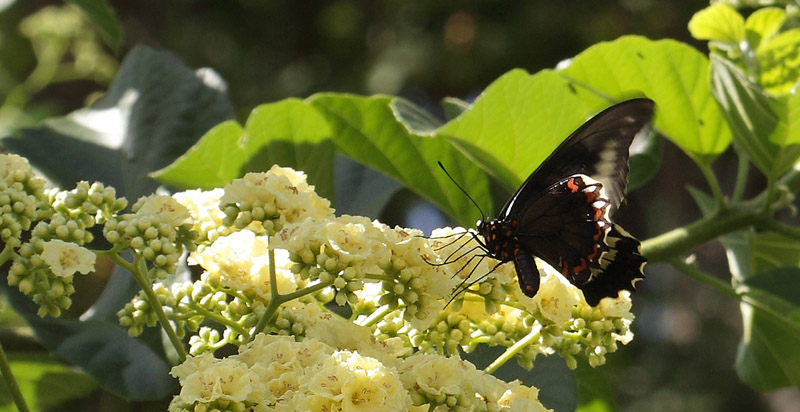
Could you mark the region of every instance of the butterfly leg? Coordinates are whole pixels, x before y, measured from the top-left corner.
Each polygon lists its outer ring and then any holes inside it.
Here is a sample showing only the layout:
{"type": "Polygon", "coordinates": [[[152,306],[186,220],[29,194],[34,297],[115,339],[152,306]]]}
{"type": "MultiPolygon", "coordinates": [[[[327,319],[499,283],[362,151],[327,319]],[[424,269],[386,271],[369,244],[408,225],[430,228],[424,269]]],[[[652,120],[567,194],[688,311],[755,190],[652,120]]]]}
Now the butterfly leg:
{"type": "Polygon", "coordinates": [[[516,249],[514,252],[514,262],[520,287],[524,294],[529,297],[533,297],[538,291],[540,283],[540,275],[532,254],[521,249],[516,249]]]}

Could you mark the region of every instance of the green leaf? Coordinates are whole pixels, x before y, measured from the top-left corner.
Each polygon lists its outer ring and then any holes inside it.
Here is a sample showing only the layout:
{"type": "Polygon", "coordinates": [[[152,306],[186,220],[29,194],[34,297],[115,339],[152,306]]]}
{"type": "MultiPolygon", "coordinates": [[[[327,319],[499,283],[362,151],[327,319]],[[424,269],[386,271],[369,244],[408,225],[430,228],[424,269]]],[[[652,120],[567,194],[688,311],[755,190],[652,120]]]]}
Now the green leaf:
{"type": "Polygon", "coordinates": [[[639,36],[626,36],[611,42],[599,43],[579,54],[560,73],[573,82],[581,100],[596,107],[610,99],[616,101],[621,100],[635,92],[642,93],[656,102],[655,128],[671,140],[698,163],[707,166],[728,147],[732,135],[721,112],[711,96],[707,80],[708,72],[708,61],[706,57],[688,45],[670,40],[653,41],[639,36]]]}
{"type": "Polygon", "coordinates": [[[214,127],[201,137],[199,141],[186,152],[168,166],[152,173],[151,176],[160,182],[181,189],[188,189],[192,188],[209,189],[221,187],[235,178],[240,177],[242,173],[242,167],[246,160],[246,156],[240,143],[244,130],[236,121],[226,121],[214,127]]]}
{"type": "Polygon", "coordinates": [[[745,31],[748,44],[751,49],[757,50],[763,42],[769,39],[776,34],[786,19],[786,13],[784,9],[773,7],[766,7],[754,11],[745,21],[745,31]]]}
{"type": "MultiPolygon", "coordinates": [[[[46,355],[30,354],[18,354],[10,353],[8,356],[11,369],[19,386],[21,392],[31,411],[49,410],[67,401],[81,398],[89,394],[98,387],[93,379],[87,375],[76,371],[72,368],[57,361],[46,355]]],[[[17,411],[4,379],[0,376],[0,406],[0,411],[17,411]]]]}
{"type": "Polygon", "coordinates": [[[797,267],[800,262],[800,242],[794,239],[772,232],[762,232],[754,235],[751,241],[752,268],[753,273],[762,273],[767,271],[784,267],[797,267]]]}
{"type": "Polygon", "coordinates": [[[153,174],[160,182],[182,188],[198,188],[209,189],[222,186],[248,172],[266,171],[274,164],[306,172],[310,183],[315,184],[317,193],[329,199],[333,200],[333,144],[330,138],[330,128],[317,111],[302,100],[291,98],[274,103],[261,105],[252,111],[243,130],[236,122],[222,123],[209,131],[188,151],[169,166],[153,174]]]}
{"type": "Polygon", "coordinates": [[[406,99],[397,97],[391,101],[390,106],[396,118],[407,128],[409,132],[421,135],[431,135],[443,124],[428,112],[406,99]]]}
{"type": "Polygon", "coordinates": [[[737,46],[739,42],[745,39],[745,22],[743,17],[734,8],[727,4],[721,3],[715,3],[697,12],[691,19],[688,25],[689,31],[694,38],[701,40],[708,40],[717,41],[737,46]]]}
{"type": "Polygon", "coordinates": [[[514,70],[505,74],[491,84],[486,89],[464,113],[438,130],[438,135],[448,137],[471,157],[499,179],[509,191],[515,190],[528,176],[566,137],[586,120],[586,110],[566,80],[552,71],[547,70],[531,75],[522,70],[514,70]]]}
{"type": "Polygon", "coordinates": [[[736,368],[741,380],[756,389],[764,391],[800,385],[800,360],[800,292],[800,268],[782,268],[751,277],[743,284],[748,288],[745,293],[750,302],[742,304],[744,332],[737,355],[736,368]]]}
{"type": "Polygon", "coordinates": [[[734,133],[734,141],[750,158],[755,165],[770,179],[777,178],[791,168],[800,156],[800,94],[795,93],[777,97],[767,95],[756,85],[751,82],[742,71],[727,60],[712,56],[712,92],[719,103],[734,133]]]}
{"type": "Polygon", "coordinates": [[[759,83],[768,93],[775,94],[789,93],[800,79],[800,60],[797,55],[800,48],[800,29],[792,29],[783,32],[762,43],[756,51],[756,55],[759,65],[759,83]]]}
{"type": "Polygon", "coordinates": [[[386,96],[365,97],[343,94],[325,93],[312,96],[307,101],[322,114],[330,126],[332,139],[342,152],[353,159],[393,178],[439,206],[442,210],[463,225],[472,225],[478,216],[476,209],[442,171],[437,167],[437,161],[441,161],[450,173],[479,204],[485,213],[492,213],[492,207],[488,178],[482,170],[458,151],[445,139],[434,137],[425,137],[411,132],[396,118],[392,108],[393,98],[386,96]]]}
{"type": "Polygon", "coordinates": [[[452,120],[460,115],[469,108],[470,104],[458,98],[450,97],[445,97],[441,102],[442,109],[444,110],[445,116],[448,120],[452,120]]]}
{"type": "Polygon", "coordinates": [[[78,7],[86,14],[90,21],[100,28],[106,41],[114,50],[118,50],[122,39],[122,32],[120,22],[106,0],[65,0],[65,1],[78,7]]]}

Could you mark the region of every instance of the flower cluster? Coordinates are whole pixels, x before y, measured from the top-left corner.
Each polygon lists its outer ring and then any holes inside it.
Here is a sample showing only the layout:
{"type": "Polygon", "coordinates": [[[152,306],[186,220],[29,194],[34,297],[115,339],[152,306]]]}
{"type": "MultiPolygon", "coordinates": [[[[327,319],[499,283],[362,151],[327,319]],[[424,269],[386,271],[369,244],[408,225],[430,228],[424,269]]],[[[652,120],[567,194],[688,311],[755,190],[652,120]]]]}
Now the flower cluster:
{"type": "Polygon", "coordinates": [[[295,263],[291,270],[301,278],[331,285],[335,293],[335,302],[340,305],[369,301],[378,306],[386,306],[391,309],[401,308],[402,316],[410,321],[429,324],[431,320],[443,307],[443,302],[452,291],[454,284],[439,266],[431,265],[422,258],[425,253],[432,254],[427,240],[421,237],[421,232],[409,229],[393,228],[367,218],[344,215],[319,221],[308,219],[300,223],[288,225],[276,235],[271,248],[289,250],[290,258],[295,263]],[[381,289],[372,288],[364,292],[366,283],[381,283],[381,289]]]}
{"type": "Polygon", "coordinates": [[[2,214],[0,234],[5,245],[4,258],[12,260],[7,279],[10,286],[15,286],[39,306],[38,315],[60,316],[62,310],[70,307],[72,302],[70,297],[75,291],[72,283],[74,273],[87,274],[94,270],[96,254],[81,246],[92,241],[93,237],[89,230],[126,206],[126,200],[116,198],[115,190],[98,183],[79,182],[72,191],[44,190],[44,180],[36,176],[26,159],[13,155],[0,155],[0,207],[2,214]],[[23,242],[22,233],[29,230],[30,237],[23,242]]]}
{"type": "Polygon", "coordinates": [[[111,243],[121,247],[129,248],[144,259],[152,263],[153,267],[147,272],[150,280],[163,279],[176,272],[179,259],[182,252],[182,245],[191,240],[192,234],[188,231],[191,226],[190,216],[187,209],[171,197],[164,195],[153,195],[140,198],[132,207],[133,213],[120,215],[110,219],[106,222],[103,231],[105,238],[111,243]]]}
{"type": "Polygon", "coordinates": [[[264,173],[251,173],[221,189],[141,197],[127,214],[119,213],[127,204],[104,185],[82,182],[70,191],[45,190],[23,158],[0,155],[3,219],[0,231],[6,244],[2,261],[12,260],[8,280],[40,305],[40,315],[58,316],[71,302],[73,274],[93,272],[96,253],[103,254],[132,272],[144,289],[116,314],[132,337],[161,322],[174,343],[188,340],[193,358],[172,371],[184,387],[171,406],[171,410],[326,410],[416,410],[541,410],[535,388],[499,381],[456,357],[460,351],[473,351],[482,344],[508,347],[502,359],[514,358],[529,369],[538,355],[559,354],[574,369],[580,357],[593,366],[604,364],[606,355],[631,340],[630,294],[604,299],[596,308],[588,305],[580,291],[544,262],[537,261],[541,278],[540,290],[532,299],[521,293],[513,266],[486,257],[476,233],[459,228],[437,229],[429,239],[416,230],[390,226],[361,216],[334,216],[329,202],[319,197],[300,172],[276,166],[264,173]],[[93,252],[85,247],[93,240],[90,228],[102,224],[109,251],[93,252]],[[183,249],[189,251],[187,263],[203,271],[194,281],[177,273],[183,249]],[[240,355],[217,361],[209,354],[230,344],[240,347],[240,355]],[[332,313],[332,305],[348,306],[349,320],[332,313]],[[122,259],[121,251],[132,251],[132,261],[122,259]],[[22,242],[26,230],[31,239],[22,242]]]}
{"type": "Polygon", "coordinates": [[[23,231],[29,230],[32,224],[37,218],[38,211],[44,206],[44,190],[45,180],[35,175],[26,159],[16,155],[0,154],[0,240],[11,247],[18,247],[21,243],[21,236],[23,231]]]}
{"type": "Polygon", "coordinates": [[[546,411],[538,399],[536,389],[523,386],[518,382],[506,383],[476,369],[469,363],[454,357],[448,358],[417,353],[404,359],[386,357],[387,361],[363,354],[359,350],[341,349],[312,337],[296,343],[293,338],[260,334],[250,343],[240,347],[239,354],[222,359],[206,354],[191,358],[171,371],[181,382],[181,391],[170,404],[169,411],[224,410],[284,411],[313,410],[389,411],[472,410],[546,411]]]}
{"type": "Polygon", "coordinates": [[[278,231],[287,223],[300,222],[308,218],[315,219],[322,219],[333,214],[329,201],[318,196],[307,182],[305,174],[275,165],[267,173],[249,173],[225,186],[223,195],[220,201],[220,207],[225,214],[224,225],[242,229],[249,226],[254,231],[272,234],[278,231]],[[256,223],[255,228],[249,225],[256,223]]]}

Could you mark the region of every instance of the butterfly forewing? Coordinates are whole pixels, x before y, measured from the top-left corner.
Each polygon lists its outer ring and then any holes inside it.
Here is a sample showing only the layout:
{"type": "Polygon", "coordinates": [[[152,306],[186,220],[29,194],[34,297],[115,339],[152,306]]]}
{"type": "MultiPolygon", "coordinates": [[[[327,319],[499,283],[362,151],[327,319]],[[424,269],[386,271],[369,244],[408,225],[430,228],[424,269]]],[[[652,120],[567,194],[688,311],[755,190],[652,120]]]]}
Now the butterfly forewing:
{"type": "Polygon", "coordinates": [[[545,191],[555,182],[575,174],[585,174],[602,183],[610,203],[609,211],[612,216],[623,199],[628,175],[629,148],[633,139],[649,122],[653,114],[654,104],[652,100],[641,98],[622,102],[603,111],[585,123],[562,142],[540,165],[526,180],[509,200],[499,214],[499,219],[515,215],[526,208],[526,202],[545,191]]]}
{"type": "Polygon", "coordinates": [[[538,274],[532,256],[537,256],[558,270],[572,283],[581,288],[588,303],[595,305],[604,297],[616,297],[621,289],[633,290],[633,284],[644,277],[641,270],[645,260],[639,253],[640,242],[609,220],[623,200],[628,174],[629,147],[633,139],[649,122],[653,114],[654,104],[650,99],[634,99],[613,106],[594,117],[569,136],[530,176],[509,200],[501,211],[498,219],[480,225],[479,230],[486,240],[487,253],[502,261],[514,261],[523,292],[530,297],[536,294],[539,285],[538,274]]]}

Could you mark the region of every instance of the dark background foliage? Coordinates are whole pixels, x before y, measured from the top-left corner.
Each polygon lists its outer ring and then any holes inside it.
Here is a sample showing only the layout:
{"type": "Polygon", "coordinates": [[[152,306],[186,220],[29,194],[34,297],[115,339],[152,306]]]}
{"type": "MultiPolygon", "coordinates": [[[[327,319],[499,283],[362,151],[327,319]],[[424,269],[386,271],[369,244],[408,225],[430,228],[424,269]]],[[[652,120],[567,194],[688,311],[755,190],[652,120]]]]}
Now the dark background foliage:
{"type": "MultiPolygon", "coordinates": [[[[400,95],[434,111],[439,100],[450,95],[469,100],[500,75],[516,67],[532,72],[551,67],[596,43],[632,33],[655,39],[672,38],[705,48],[689,36],[686,25],[693,13],[707,5],[704,0],[656,1],[501,1],[345,0],[329,1],[227,0],[144,0],[111,2],[123,26],[124,38],[118,57],[137,44],[146,44],[172,51],[191,67],[212,67],[226,80],[239,119],[245,119],[254,106],[292,96],[305,97],[324,90],[363,94],[386,93],[400,95]]],[[[641,292],[634,296],[636,340],[610,357],[604,372],[611,378],[621,411],[800,410],[800,391],[789,390],[763,395],[740,383],[732,367],[742,326],[736,302],[675,272],[667,265],[650,265],[641,292]]],[[[620,220],[642,240],[696,219],[700,214],[684,188],[688,184],[704,187],[699,172],[681,152],[666,142],[662,167],[654,178],[631,195],[620,220]]],[[[53,2],[28,0],[15,2],[0,13],[1,90],[23,78],[34,64],[33,54],[16,29],[19,20],[53,2]]],[[[44,116],[66,113],[83,106],[90,93],[105,90],[107,85],[83,80],[53,85],[39,93],[28,109],[44,116]]],[[[420,203],[409,191],[397,191],[380,217],[390,223],[409,224],[407,209],[420,203]]],[[[702,268],[727,280],[727,266],[722,248],[715,244],[696,250],[702,268]]],[[[715,164],[720,177],[733,172],[736,160],[724,156],[715,164]]]]}

